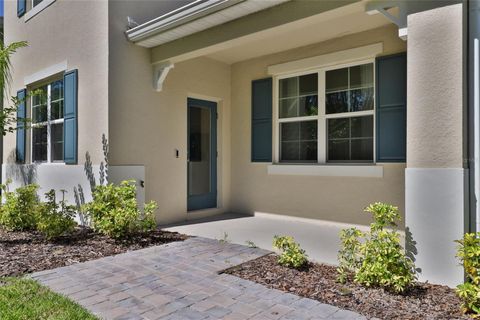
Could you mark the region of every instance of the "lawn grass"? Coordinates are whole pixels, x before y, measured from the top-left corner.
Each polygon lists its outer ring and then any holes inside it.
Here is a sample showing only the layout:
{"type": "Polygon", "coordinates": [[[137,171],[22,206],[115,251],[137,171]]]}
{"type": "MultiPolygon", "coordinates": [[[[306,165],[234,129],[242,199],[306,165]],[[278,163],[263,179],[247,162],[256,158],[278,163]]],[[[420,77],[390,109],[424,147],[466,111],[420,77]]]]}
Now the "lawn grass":
{"type": "Polygon", "coordinates": [[[0,278],[0,320],[7,320],[72,320],[97,320],[97,318],[75,303],[63,296],[55,293],[31,279],[15,278],[0,278]]]}

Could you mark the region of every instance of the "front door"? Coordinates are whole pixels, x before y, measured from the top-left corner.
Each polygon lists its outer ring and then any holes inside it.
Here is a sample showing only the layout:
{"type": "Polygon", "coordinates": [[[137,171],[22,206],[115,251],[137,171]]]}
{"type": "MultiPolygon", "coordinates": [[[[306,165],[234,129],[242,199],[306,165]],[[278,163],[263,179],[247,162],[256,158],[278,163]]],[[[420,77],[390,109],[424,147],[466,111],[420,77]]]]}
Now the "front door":
{"type": "Polygon", "coordinates": [[[188,98],[188,146],[187,165],[188,187],[188,211],[210,208],[215,208],[217,204],[217,138],[216,134],[217,104],[213,102],[190,98],[188,98]]]}

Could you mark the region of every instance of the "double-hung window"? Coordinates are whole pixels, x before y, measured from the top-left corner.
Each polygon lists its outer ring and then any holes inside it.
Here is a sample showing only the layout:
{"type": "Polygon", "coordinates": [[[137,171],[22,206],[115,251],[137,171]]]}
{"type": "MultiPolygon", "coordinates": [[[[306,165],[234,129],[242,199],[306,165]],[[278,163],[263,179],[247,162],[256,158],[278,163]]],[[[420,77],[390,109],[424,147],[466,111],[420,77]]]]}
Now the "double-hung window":
{"type": "Polygon", "coordinates": [[[63,162],[64,157],[63,152],[63,128],[64,120],[63,109],[64,99],[63,80],[57,80],[41,87],[37,88],[31,100],[32,136],[32,162],[63,162]]]}
{"type": "Polygon", "coordinates": [[[374,110],[375,106],[374,69],[374,62],[365,62],[358,64],[324,68],[293,76],[286,76],[278,78],[278,158],[280,162],[326,163],[327,162],[373,162],[374,156],[374,110]]]}

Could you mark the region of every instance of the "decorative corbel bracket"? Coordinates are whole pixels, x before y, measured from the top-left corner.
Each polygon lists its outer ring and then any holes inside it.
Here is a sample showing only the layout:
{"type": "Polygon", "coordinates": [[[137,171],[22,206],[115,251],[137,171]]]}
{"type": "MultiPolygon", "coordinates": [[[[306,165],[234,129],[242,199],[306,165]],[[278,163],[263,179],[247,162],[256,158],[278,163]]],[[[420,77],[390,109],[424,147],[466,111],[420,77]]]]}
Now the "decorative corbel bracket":
{"type": "Polygon", "coordinates": [[[365,10],[367,14],[371,15],[380,13],[393,23],[397,25],[399,29],[399,37],[404,40],[407,40],[407,2],[400,0],[386,0],[388,1],[380,0],[376,0],[370,2],[366,4],[365,10]],[[398,8],[398,15],[395,15],[389,12],[388,10],[393,8],[398,8]]]}
{"type": "Polygon", "coordinates": [[[174,64],[170,62],[163,62],[165,63],[154,64],[153,67],[153,85],[154,89],[158,92],[162,92],[163,83],[165,80],[167,76],[169,71],[174,67],[174,64]]]}

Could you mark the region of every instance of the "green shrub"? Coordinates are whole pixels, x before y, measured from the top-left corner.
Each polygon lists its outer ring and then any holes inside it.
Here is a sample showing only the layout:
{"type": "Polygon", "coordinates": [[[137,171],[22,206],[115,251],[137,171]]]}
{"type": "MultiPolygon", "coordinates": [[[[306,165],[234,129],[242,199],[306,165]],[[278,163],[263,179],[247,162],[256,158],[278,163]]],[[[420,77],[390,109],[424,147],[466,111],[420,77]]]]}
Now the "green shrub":
{"type": "Polygon", "coordinates": [[[273,246],[278,249],[281,250],[281,254],[278,260],[278,263],[283,266],[299,269],[307,263],[307,256],[304,250],[300,248],[300,245],[294,241],[293,237],[289,236],[274,236],[273,246]]]}
{"type": "Polygon", "coordinates": [[[365,235],[359,230],[355,228],[342,229],[340,233],[341,244],[341,248],[338,255],[339,266],[337,270],[339,274],[338,279],[339,282],[344,283],[347,281],[349,275],[351,274],[360,267],[361,263],[360,247],[361,243],[359,239],[365,235]]]}
{"type": "Polygon", "coordinates": [[[339,253],[339,281],[346,281],[348,273],[352,273],[355,281],[367,287],[378,286],[400,293],[410,286],[417,278],[415,267],[413,262],[406,254],[400,243],[400,236],[396,229],[396,222],[400,220],[400,216],[398,212],[398,208],[388,204],[380,203],[375,203],[368,206],[365,211],[372,214],[374,221],[370,226],[370,232],[363,233],[355,228],[344,230],[341,235],[342,239],[342,247],[339,253]]]}
{"type": "Polygon", "coordinates": [[[41,232],[48,240],[53,239],[67,233],[72,232],[76,225],[74,218],[76,211],[76,207],[71,205],[66,204],[64,197],[57,204],[55,193],[53,189],[45,194],[47,201],[42,203],[39,207],[37,215],[37,230],[41,232]]]}
{"type": "Polygon", "coordinates": [[[480,316],[480,237],[480,232],[478,233],[469,233],[465,234],[462,240],[455,241],[459,244],[457,256],[463,264],[466,276],[466,282],[457,286],[457,295],[463,300],[462,311],[466,313],[470,311],[480,316]]]}
{"type": "Polygon", "coordinates": [[[84,206],[84,210],[90,219],[94,230],[114,238],[121,238],[133,233],[153,230],[156,226],[154,215],[157,205],[154,201],[145,205],[143,214],[138,207],[136,197],[136,188],[134,182],[130,181],[124,181],[119,185],[110,184],[96,186],[92,194],[93,200],[84,206]]]}
{"type": "Polygon", "coordinates": [[[12,231],[17,231],[32,230],[35,228],[36,224],[35,216],[39,205],[39,200],[37,195],[38,185],[34,184],[31,184],[17,188],[15,191],[11,192],[8,187],[10,180],[8,180],[6,184],[1,186],[3,193],[2,198],[4,198],[4,202],[0,208],[0,224],[6,229],[12,231]]]}

